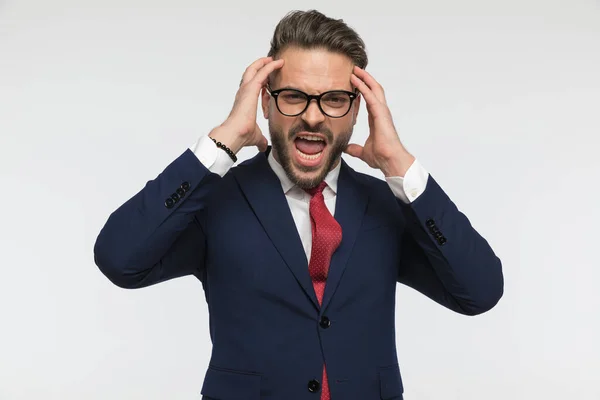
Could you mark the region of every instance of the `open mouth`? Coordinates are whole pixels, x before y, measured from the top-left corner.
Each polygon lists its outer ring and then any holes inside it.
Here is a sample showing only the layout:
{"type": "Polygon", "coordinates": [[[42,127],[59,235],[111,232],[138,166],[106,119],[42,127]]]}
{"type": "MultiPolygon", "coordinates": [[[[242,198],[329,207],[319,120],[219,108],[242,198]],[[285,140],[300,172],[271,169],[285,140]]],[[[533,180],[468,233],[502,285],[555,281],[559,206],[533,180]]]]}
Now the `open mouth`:
{"type": "Polygon", "coordinates": [[[327,145],[324,137],[319,135],[307,134],[300,134],[294,141],[297,159],[299,163],[305,166],[314,166],[319,164],[324,153],[324,151],[327,145]]]}

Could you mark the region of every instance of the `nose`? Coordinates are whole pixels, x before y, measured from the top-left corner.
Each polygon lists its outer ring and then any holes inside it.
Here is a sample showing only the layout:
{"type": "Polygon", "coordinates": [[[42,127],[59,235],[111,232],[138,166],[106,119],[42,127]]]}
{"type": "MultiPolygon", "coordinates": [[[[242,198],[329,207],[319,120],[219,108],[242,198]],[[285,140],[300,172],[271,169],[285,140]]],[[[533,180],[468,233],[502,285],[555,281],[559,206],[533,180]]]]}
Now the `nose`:
{"type": "Polygon", "coordinates": [[[325,120],[325,115],[321,111],[318,106],[316,99],[311,99],[307,108],[302,115],[302,119],[310,126],[315,126],[321,123],[325,120]]]}

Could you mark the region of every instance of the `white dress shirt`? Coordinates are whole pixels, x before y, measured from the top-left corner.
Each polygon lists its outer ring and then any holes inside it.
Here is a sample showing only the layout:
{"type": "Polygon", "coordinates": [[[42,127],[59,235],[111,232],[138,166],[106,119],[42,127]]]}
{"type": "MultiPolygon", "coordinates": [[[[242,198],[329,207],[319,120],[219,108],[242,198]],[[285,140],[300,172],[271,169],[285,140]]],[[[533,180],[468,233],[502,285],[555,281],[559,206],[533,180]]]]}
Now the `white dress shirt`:
{"type": "MultiPolygon", "coordinates": [[[[280,181],[288,203],[308,260],[310,260],[312,241],[312,231],[309,210],[310,196],[307,192],[293,184],[286,174],[283,168],[275,159],[271,150],[268,158],[268,162],[280,181]]],[[[386,177],[385,179],[395,196],[407,204],[413,201],[423,193],[427,183],[428,173],[416,159],[403,177],[386,177]]],[[[212,139],[207,135],[199,138],[190,148],[204,166],[212,172],[224,176],[234,163],[227,153],[216,146],[212,139]]],[[[341,165],[341,161],[335,168],[328,173],[324,179],[327,185],[323,191],[324,201],[329,211],[334,215],[338,179],[341,165]]]]}

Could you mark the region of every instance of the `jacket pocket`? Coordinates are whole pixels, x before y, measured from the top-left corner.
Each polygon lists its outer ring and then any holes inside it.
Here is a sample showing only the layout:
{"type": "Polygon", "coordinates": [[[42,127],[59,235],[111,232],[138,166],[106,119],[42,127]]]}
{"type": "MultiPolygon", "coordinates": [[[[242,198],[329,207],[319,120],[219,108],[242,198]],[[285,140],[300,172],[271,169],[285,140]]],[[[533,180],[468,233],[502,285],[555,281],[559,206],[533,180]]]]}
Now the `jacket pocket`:
{"type": "Polygon", "coordinates": [[[379,367],[379,373],[381,397],[382,400],[403,400],[403,385],[398,363],[392,365],[383,367],[379,367]]]}
{"type": "Polygon", "coordinates": [[[261,375],[255,372],[239,371],[216,367],[209,365],[200,394],[220,400],[260,400],[261,379],[261,375]]]}

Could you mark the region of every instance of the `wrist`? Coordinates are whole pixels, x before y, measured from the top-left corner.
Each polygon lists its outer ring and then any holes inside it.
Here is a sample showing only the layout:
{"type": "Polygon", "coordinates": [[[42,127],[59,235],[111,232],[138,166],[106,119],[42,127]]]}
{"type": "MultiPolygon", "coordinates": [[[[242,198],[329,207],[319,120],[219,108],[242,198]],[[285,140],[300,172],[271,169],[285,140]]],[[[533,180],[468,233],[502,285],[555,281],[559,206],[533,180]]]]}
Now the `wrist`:
{"type": "Polygon", "coordinates": [[[213,139],[217,142],[221,142],[231,150],[236,155],[245,145],[241,137],[228,129],[222,125],[215,128],[210,132],[208,136],[213,139]]]}
{"type": "Polygon", "coordinates": [[[385,177],[404,177],[406,173],[411,166],[415,162],[415,157],[405,150],[403,150],[398,152],[393,156],[385,160],[382,164],[380,169],[383,172],[385,177]]]}

